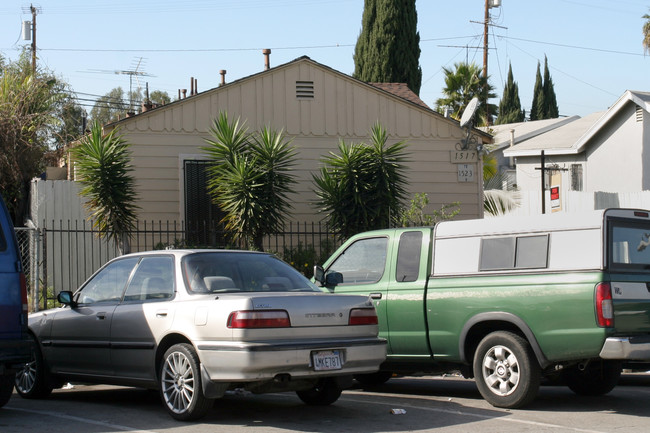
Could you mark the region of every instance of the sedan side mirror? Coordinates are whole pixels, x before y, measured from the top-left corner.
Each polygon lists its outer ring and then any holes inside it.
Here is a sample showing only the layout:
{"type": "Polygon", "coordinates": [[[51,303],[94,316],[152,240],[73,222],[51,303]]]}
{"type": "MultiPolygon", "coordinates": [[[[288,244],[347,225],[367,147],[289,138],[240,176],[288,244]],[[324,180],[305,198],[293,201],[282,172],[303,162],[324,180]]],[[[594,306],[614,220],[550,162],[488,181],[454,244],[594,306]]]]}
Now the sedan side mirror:
{"type": "Polygon", "coordinates": [[[57,298],[58,302],[64,305],[69,305],[73,308],[76,306],[72,295],[73,295],[71,291],[61,291],[57,296],[57,298]]]}

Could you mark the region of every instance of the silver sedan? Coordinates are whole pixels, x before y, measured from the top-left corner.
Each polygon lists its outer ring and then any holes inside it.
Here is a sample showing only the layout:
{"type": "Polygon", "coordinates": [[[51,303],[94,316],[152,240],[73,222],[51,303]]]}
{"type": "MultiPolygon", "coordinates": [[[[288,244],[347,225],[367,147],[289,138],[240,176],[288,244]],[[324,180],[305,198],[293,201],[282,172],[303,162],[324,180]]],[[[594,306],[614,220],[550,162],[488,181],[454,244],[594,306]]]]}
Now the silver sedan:
{"type": "Polygon", "coordinates": [[[126,255],[113,260],[100,269],[77,292],[62,291],[57,297],[63,307],[35,313],[29,316],[29,331],[36,342],[32,360],[16,376],[16,390],[24,398],[42,398],[67,382],[84,382],[146,387],[159,390],[164,405],[172,417],[181,420],[197,419],[205,414],[216,399],[233,389],[242,388],[256,393],[295,391],[304,402],[311,405],[327,405],[336,401],[345,387],[350,385],[354,374],[375,372],[386,356],[386,341],[378,337],[377,314],[366,296],[337,295],[323,292],[287,264],[270,254],[246,251],[220,250],[169,250],[126,255]]]}

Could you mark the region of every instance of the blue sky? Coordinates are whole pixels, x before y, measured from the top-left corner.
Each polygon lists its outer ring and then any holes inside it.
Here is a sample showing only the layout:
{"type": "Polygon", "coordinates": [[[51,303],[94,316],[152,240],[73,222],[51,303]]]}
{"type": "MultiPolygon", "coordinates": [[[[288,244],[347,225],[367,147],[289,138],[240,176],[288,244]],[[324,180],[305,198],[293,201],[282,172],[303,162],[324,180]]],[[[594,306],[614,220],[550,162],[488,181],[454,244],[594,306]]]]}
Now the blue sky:
{"type": "MultiPolygon", "coordinates": [[[[190,76],[197,79],[199,92],[216,87],[220,80],[219,69],[227,70],[226,81],[232,81],[262,71],[264,64],[262,48],[272,48],[271,66],[282,64],[304,55],[346,74],[354,71],[353,52],[361,27],[364,0],[42,0],[33,3],[40,11],[37,16],[37,50],[39,63],[67,81],[81,98],[92,100],[118,86],[128,91],[131,77],[114,71],[138,71],[148,74],[131,80],[132,87],[149,83],[150,90],[165,90],[174,98],[180,88],[190,88],[190,76]]],[[[524,0],[502,0],[501,8],[490,9],[492,19],[488,71],[500,99],[510,62],[519,88],[522,105],[529,111],[537,64],[547,56],[561,115],[583,115],[608,109],[626,90],[650,91],[650,56],[644,56],[642,45],[642,16],[650,11],[650,0],[547,0],[543,2],[524,0]]],[[[420,97],[433,108],[444,87],[443,67],[453,68],[454,63],[467,60],[482,65],[483,25],[485,0],[417,0],[423,82],[420,97]]],[[[3,0],[0,6],[0,51],[5,58],[15,59],[23,46],[30,43],[20,40],[21,21],[31,19],[28,2],[3,0]]]]}

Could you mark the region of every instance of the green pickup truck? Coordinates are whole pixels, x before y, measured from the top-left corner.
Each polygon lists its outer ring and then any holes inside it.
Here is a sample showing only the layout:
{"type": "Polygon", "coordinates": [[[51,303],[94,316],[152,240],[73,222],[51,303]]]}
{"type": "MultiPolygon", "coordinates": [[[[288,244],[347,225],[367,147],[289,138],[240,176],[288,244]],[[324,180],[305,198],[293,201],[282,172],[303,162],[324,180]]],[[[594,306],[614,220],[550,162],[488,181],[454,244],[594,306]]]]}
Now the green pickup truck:
{"type": "Polygon", "coordinates": [[[533,401],[543,378],[561,381],[580,395],[601,395],[613,390],[620,376],[622,362],[650,360],[650,247],[650,211],[609,209],[580,214],[554,214],[529,217],[504,217],[491,219],[441,222],[433,228],[407,228],[380,230],[358,234],[346,241],[323,266],[315,267],[315,280],[330,291],[370,295],[376,307],[380,323],[380,336],[388,339],[388,357],[379,372],[356,378],[365,385],[384,383],[394,374],[409,375],[460,372],[466,377],[474,377],[481,395],[493,406],[509,408],[521,407],[533,401]]]}

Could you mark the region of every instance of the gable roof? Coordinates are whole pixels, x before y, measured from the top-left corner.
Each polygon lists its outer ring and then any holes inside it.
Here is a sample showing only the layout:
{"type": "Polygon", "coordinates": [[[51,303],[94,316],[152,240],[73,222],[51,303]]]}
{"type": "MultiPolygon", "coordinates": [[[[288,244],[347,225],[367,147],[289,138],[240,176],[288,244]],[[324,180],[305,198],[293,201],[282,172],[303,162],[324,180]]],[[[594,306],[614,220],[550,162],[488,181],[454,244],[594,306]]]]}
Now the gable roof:
{"type": "Polygon", "coordinates": [[[495,145],[491,146],[492,151],[502,149],[511,145],[516,145],[535,137],[547,133],[552,130],[563,126],[580,118],[579,116],[567,117],[529,121],[508,124],[494,125],[487,127],[481,127],[482,130],[492,133],[495,145]]]}
{"type": "Polygon", "coordinates": [[[418,95],[411,90],[406,83],[386,83],[370,82],[368,84],[386,91],[404,99],[428,109],[431,108],[421,100],[418,95]]]}
{"type": "MultiPolygon", "coordinates": [[[[163,109],[190,99],[200,97],[205,94],[218,91],[227,87],[232,86],[257,77],[263,74],[269,74],[277,70],[288,67],[301,62],[306,62],[344,78],[355,82],[360,85],[393,98],[397,99],[421,110],[425,110],[431,115],[444,121],[453,123],[459,126],[459,122],[455,119],[449,118],[427,106],[415,93],[411,91],[405,83],[367,83],[313,60],[307,56],[302,56],[288,62],[256,73],[204,91],[170,103],[132,116],[126,117],[106,126],[113,129],[118,123],[127,122],[133,120],[144,114],[163,109]]],[[[491,142],[493,136],[474,127],[473,132],[483,138],[484,142],[491,142]]]]}
{"type": "Polygon", "coordinates": [[[650,92],[626,91],[607,111],[594,113],[558,127],[543,134],[533,137],[518,144],[509,149],[504,150],[504,156],[510,157],[527,156],[538,156],[543,149],[546,155],[563,155],[578,154],[584,151],[586,144],[615,116],[629,103],[633,103],[650,113],[650,92]]]}

